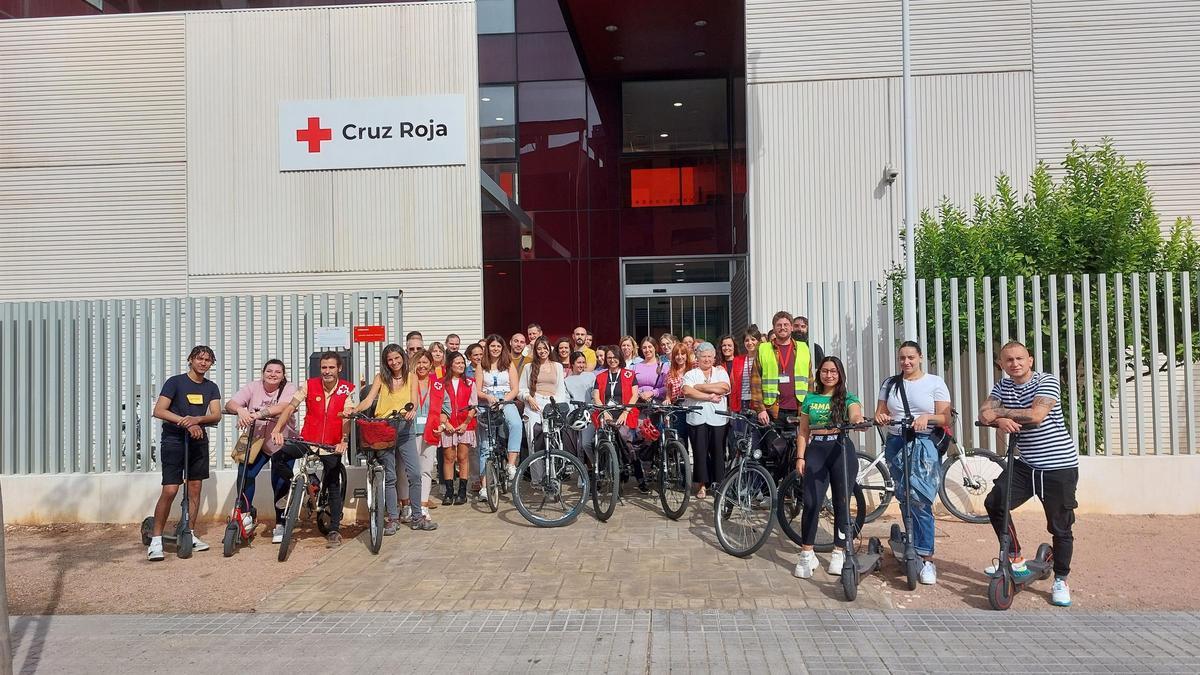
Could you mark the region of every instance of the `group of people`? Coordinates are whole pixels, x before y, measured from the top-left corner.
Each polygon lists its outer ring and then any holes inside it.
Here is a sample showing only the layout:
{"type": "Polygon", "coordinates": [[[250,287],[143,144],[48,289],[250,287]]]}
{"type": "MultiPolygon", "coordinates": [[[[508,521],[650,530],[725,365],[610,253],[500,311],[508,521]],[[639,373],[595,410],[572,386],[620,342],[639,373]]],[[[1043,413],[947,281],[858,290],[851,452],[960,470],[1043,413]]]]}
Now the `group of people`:
{"type": "MultiPolygon", "coordinates": [[[[276,506],[274,541],[280,542],[292,461],[277,451],[295,430],[294,412],[306,407],[300,438],[334,447],[323,456],[327,480],[337,480],[336,466],[347,449],[350,429],[347,413],[371,410],[374,417],[396,419],[394,438],[381,454],[385,473],[386,535],[406,524],[413,530],[434,531],[433,508],[466,503],[472,483],[482,498],[489,487],[478,480],[481,465],[493,452],[485,425],[490,418],[506,428],[505,469],[512,480],[521,450],[540,434],[542,414],[551,401],[609,405],[654,401],[695,407],[673,423],[691,448],[695,495],[702,499],[725,475],[727,410],[755,415],[761,424],[800,420],[794,467],[803,475],[802,548],[793,575],[809,579],[818,565],[813,549],[820,503],[831,483],[835,494],[847,494],[847,466],[857,467],[853,445],[840,432],[841,425],[863,421],[868,416],[861,397],[847,390],[844,363],[808,341],[808,320],[780,310],[765,335],[752,325],[739,336],[724,335],[714,344],[668,333],[655,337],[622,336],[614,345],[594,345],[592,333],[582,326],[552,343],[536,323],[506,340],[496,333],[466,345],[454,333],[426,347],[422,333],[410,331],[403,347],[392,343],[382,349],[379,369],[362,400],[355,401],[353,384],[343,379],[341,357],[333,351],[320,355],[320,375],[298,385],[288,383],[284,363],[273,358],[264,365],[261,378],[243,386],[225,406],[243,429],[273,418],[254,433],[264,437],[259,454],[238,464],[245,477],[245,498],[253,502],[255,476],[269,463],[276,506]],[[480,416],[481,403],[498,412],[480,416]],[[440,501],[433,485],[441,479],[440,501]]],[[[1053,603],[1067,605],[1078,460],[1063,418],[1057,377],[1031,371],[1032,360],[1025,346],[1012,341],[1001,349],[999,361],[1004,372],[979,412],[979,420],[1012,434],[1029,424],[1037,427],[1020,433],[1011,500],[1013,509],[1035,494],[1043,501],[1054,550],[1053,603]]],[[[911,509],[915,549],[923,559],[920,582],[935,584],[933,503],[940,477],[938,452],[931,431],[953,425],[950,393],[943,378],[923,371],[922,349],[916,342],[904,342],[898,350],[899,373],[882,383],[872,413],[874,422],[889,429],[885,452],[902,509],[911,509]],[[913,483],[908,486],[902,467],[906,446],[912,457],[913,483]],[[907,442],[899,421],[906,420],[916,440],[907,442]]],[[[188,357],[188,372],[167,379],[154,410],[163,423],[161,452],[163,481],[148,558],[162,560],[162,532],[171,504],[186,473],[194,522],[209,464],[206,429],[221,419],[220,391],[205,375],[216,359],[210,347],[197,346],[188,357]]],[[[1003,526],[1004,482],[999,479],[985,503],[998,537],[1003,526]]],[[[616,425],[627,439],[637,443],[636,413],[630,410],[593,421],[616,425]]],[[[327,546],[339,546],[342,504],[333,499],[327,546]]],[[[1013,574],[1027,574],[1015,531],[1011,530],[1013,574]]],[[[843,562],[839,526],[828,572],[840,575],[843,562]]],[[[835,499],[837,521],[848,523],[846,504],[835,499]]],[[[643,474],[635,462],[634,475],[642,492],[649,492],[643,474]]],[[[586,453],[593,434],[584,432],[578,441],[586,453]]],[[[209,548],[196,537],[195,551],[209,548]]]]}

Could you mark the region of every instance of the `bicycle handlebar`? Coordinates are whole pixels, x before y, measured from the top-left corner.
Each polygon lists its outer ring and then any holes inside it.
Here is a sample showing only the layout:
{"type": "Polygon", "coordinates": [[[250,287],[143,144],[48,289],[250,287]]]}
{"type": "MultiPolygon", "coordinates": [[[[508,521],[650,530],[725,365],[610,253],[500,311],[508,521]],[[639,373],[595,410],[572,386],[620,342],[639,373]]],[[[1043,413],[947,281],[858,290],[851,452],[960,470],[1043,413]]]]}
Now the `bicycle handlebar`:
{"type": "Polygon", "coordinates": [[[319,451],[323,450],[331,453],[335,453],[335,446],[306,440],[301,438],[294,437],[286,439],[284,444],[300,445],[305,446],[310,454],[315,454],[319,451]]]}
{"type": "Polygon", "coordinates": [[[732,419],[736,419],[741,420],[759,429],[769,429],[777,427],[786,427],[791,428],[791,425],[781,422],[770,422],[763,424],[758,421],[757,413],[730,412],[717,410],[716,414],[732,419]]]}
{"type": "MultiPolygon", "coordinates": [[[[1021,423],[1020,426],[1022,431],[1030,430],[1038,428],[1040,425],[1032,423],[1021,423]]],[[[973,423],[976,427],[991,428],[998,428],[995,423],[988,424],[977,420],[973,423]]]]}

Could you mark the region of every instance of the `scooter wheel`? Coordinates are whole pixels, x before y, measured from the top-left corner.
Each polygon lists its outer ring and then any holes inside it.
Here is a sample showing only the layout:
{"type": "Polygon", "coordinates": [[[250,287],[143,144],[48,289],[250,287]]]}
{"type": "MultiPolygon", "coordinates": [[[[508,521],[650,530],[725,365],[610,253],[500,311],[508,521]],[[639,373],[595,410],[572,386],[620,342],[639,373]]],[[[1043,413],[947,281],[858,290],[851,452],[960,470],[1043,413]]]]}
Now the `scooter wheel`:
{"type": "Polygon", "coordinates": [[[239,534],[237,525],[231,521],[226,526],[223,539],[223,553],[224,557],[231,557],[235,551],[239,534]]]}
{"type": "Polygon", "coordinates": [[[193,535],[190,530],[180,532],[178,536],[177,541],[177,554],[180,559],[187,559],[192,556],[194,543],[193,535]]]}
{"type": "Polygon", "coordinates": [[[1000,611],[1008,610],[1012,604],[1015,593],[1015,589],[1012,580],[1005,574],[1000,574],[989,579],[988,592],[988,601],[992,609],[1000,611]]]}
{"type": "Polygon", "coordinates": [[[920,558],[906,561],[905,568],[907,587],[909,591],[915,591],[917,587],[920,568],[922,566],[920,558]]]}
{"type": "Polygon", "coordinates": [[[154,516],[148,516],[141,522],[140,533],[143,546],[150,546],[154,523],[154,516]]]}
{"type": "Polygon", "coordinates": [[[1044,580],[1050,577],[1053,572],[1053,567],[1051,562],[1053,558],[1053,553],[1052,548],[1049,544],[1043,543],[1038,546],[1036,557],[1036,561],[1043,564],[1043,568],[1038,577],[1039,580],[1044,580]]]}
{"type": "Polygon", "coordinates": [[[854,601],[857,596],[857,590],[859,582],[859,575],[857,567],[851,567],[848,569],[843,569],[841,576],[841,581],[845,597],[849,601],[854,601]]]}

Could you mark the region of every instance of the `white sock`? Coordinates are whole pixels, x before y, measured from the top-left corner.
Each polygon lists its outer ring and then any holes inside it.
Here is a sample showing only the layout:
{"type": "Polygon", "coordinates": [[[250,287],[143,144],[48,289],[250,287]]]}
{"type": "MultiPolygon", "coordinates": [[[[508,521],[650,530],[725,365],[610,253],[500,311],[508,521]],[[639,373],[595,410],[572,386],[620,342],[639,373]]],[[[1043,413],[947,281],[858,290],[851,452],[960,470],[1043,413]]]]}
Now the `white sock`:
{"type": "Polygon", "coordinates": [[[162,544],[162,536],[155,536],[157,537],[152,537],[151,545],[157,544],[161,546],[162,544]]]}

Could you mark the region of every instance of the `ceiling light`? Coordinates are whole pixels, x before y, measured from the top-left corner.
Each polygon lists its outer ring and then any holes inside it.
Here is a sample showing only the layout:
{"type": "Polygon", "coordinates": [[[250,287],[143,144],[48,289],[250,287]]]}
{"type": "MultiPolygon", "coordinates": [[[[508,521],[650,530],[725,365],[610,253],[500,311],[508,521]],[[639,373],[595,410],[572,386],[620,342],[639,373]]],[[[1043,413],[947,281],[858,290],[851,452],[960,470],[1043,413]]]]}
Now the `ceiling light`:
{"type": "Polygon", "coordinates": [[[488,97],[483,97],[480,99],[484,102],[490,102],[492,98],[488,97]]]}
{"type": "Polygon", "coordinates": [[[682,107],[684,103],[680,102],[674,102],[673,105],[675,107],[682,107]]]}
{"type": "Polygon", "coordinates": [[[659,136],[661,138],[668,138],[670,134],[666,133],[660,133],[659,136]]]}
{"type": "Polygon", "coordinates": [[[618,26],[609,24],[604,29],[608,32],[615,32],[618,30],[618,26]]]}
{"type": "Polygon", "coordinates": [[[696,20],[693,24],[697,27],[704,27],[709,23],[705,20],[701,19],[702,20],[696,20]]]}
{"type": "Polygon", "coordinates": [[[619,62],[624,60],[624,57],[621,55],[614,55],[612,58],[613,61],[615,61],[619,62]]]}
{"type": "Polygon", "coordinates": [[[702,50],[698,50],[698,51],[693,52],[693,56],[699,57],[703,57],[707,55],[707,52],[702,50]]]}
{"type": "Polygon", "coordinates": [[[497,117],[496,116],[495,121],[504,121],[504,118],[502,117],[497,117]]]}

